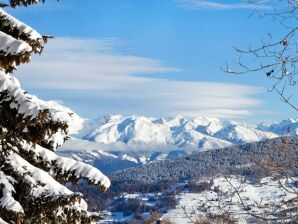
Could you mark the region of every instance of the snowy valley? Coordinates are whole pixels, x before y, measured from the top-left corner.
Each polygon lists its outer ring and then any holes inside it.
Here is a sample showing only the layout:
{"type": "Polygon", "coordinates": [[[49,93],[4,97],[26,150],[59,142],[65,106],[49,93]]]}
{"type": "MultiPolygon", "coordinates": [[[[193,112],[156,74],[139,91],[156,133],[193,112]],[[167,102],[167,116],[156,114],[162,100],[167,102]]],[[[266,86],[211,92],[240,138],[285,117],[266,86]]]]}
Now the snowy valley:
{"type": "MultiPolygon", "coordinates": [[[[233,218],[234,223],[256,223],[258,219],[248,215],[247,211],[262,216],[264,208],[278,209],[280,215],[289,211],[297,215],[296,206],[298,184],[297,178],[298,168],[290,169],[293,177],[279,181],[269,176],[265,168],[252,165],[259,159],[273,153],[276,148],[282,148],[286,145],[280,137],[275,139],[218,149],[205,150],[185,156],[157,161],[140,166],[122,170],[109,175],[112,185],[110,190],[104,195],[98,194],[96,188],[83,184],[74,188],[75,191],[79,191],[85,194],[90,208],[96,210],[107,210],[108,218],[102,223],[149,223],[161,216],[166,223],[174,223],[179,224],[192,223],[196,220],[203,220],[208,217],[217,217],[222,214],[223,207],[229,209],[229,218],[233,218]],[[293,199],[293,210],[286,206],[280,208],[278,203],[293,199]],[[240,199],[234,191],[233,187],[240,191],[240,199]],[[242,199],[244,204],[240,204],[242,199]],[[221,207],[216,206],[220,203],[221,207]],[[230,206],[231,199],[233,203],[230,206]]],[[[293,154],[289,151],[294,168],[298,157],[297,153],[293,154]]],[[[287,139],[294,144],[298,143],[298,137],[288,137],[287,139]]],[[[267,215],[271,214],[269,209],[267,215]]]]}
{"type": "MultiPolygon", "coordinates": [[[[204,219],[208,216],[217,217],[222,211],[216,206],[220,197],[221,206],[226,206],[232,199],[233,205],[228,207],[231,217],[237,223],[256,223],[257,218],[253,219],[246,211],[248,207],[252,208],[253,215],[262,214],[255,206],[267,206],[293,197],[296,201],[297,178],[292,179],[281,187],[277,181],[267,176],[263,169],[254,167],[251,158],[256,156],[260,158],[271,152],[275,146],[283,147],[285,144],[280,136],[284,136],[297,145],[298,119],[290,119],[278,122],[251,124],[233,121],[224,121],[214,118],[199,118],[190,120],[180,116],[173,118],[155,118],[140,116],[130,116],[128,117],[107,115],[95,120],[78,120],[80,130],[76,130],[69,141],[57,153],[88,163],[98,168],[108,175],[112,183],[110,191],[104,195],[96,194],[97,190],[84,184],[74,187],[73,191],[82,191],[86,196],[89,207],[94,210],[105,210],[108,216],[103,223],[151,223],[159,217],[166,223],[175,223],[179,224],[194,223],[194,220],[204,219]],[[241,198],[228,194],[227,189],[233,187],[241,187],[241,198]],[[239,200],[243,200],[245,205],[240,204],[239,200]]],[[[298,161],[297,153],[292,161],[298,161]]],[[[281,207],[279,212],[286,212],[281,207]]]]}

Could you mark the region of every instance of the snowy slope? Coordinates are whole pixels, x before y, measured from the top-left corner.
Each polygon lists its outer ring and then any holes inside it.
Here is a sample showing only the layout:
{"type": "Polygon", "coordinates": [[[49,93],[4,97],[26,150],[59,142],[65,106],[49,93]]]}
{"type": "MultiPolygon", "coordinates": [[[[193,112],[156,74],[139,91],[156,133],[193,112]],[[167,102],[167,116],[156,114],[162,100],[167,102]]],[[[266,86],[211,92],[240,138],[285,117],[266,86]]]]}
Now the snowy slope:
{"type": "Polygon", "coordinates": [[[264,130],[269,131],[275,133],[279,135],[285,135],[289,134],[294,135],[298,135],[298,118],[292,119],[291,117],[290,119],[284,120],[280,122],[277,122],[277,121],[270,124],[265,123],[261,123],[258,125],[258,129],[260,130],[264,130]]]}
{"type": "Polygon", "coordinates": [[[254,125],[232,121],[221,121],[215,118],[198,118],[190,120],[179,116],[172,118],[155,118],[140,116],[130,116],[126,117],[119,115],[107,115],[94,121],[85,121],[84,128],[74,137],[94,142],[100,143],[106,146],[111,145],[107,149],[115,150],[115,144],[122,145],[125,150],[134,149],[141,150],[141,148],[158,150],[163,149],[207,149],[220,148],[236,144],[240,144],[260,141],[265,139],[277,137],[282,134],[282,130],[289,124],[297,128],[291,132],[296,135],[298,128],[298,120],[291,120],[273,124],[269,126],[265,126],[264,124],[254,125]]]}
{"type": "MultiPolygon", "coordinates": [[[[246,182],[244,183],[241,177],[232,176],[226,179],[222,177],[218,177],[214,179],[214,183],[210,190],[203,191],[202,193],[182,193],[177,196],[178,203],[175,209],[172,209],[162,216],[165,218],[169,218],[173,223],[180,224],[194,223],[195,220],[204,220],[207,211],[211,214],[222,214],[223,211],[220,211],[217,206],[219,204],[229,212],[237,221],[236,223],[246,224],[249,223],[258,223],[257,220],[252,219],[252,216],[249,216],[246,212],[248,208],[250,213],[258,216],[264,212],[260,207],[271,204],[281,204],[285,201],[296,198],[297,185],[296,187],[293,183],[298,179],[294,178],[289,181],[283,179],[279,182],[270,177],[262,178],[259,183],[252,183],[246,182]],[[241,198],[239,198],[237,194],[230,194],[233,192],[233,187],[239,190],[241,198]],[[240,200],[243,200],[244,208],[240,200]],[[201,209],[197,209],[199,205],[201,209]]],[[[281,211],[286,208],[283,207],[278,209],[281,211]]],[[[269,215],[271,210],[267,208],[269,215]]],[[[273,206],[272,211],[273,209],[277,209],[273,206]]]]}
{"type": "MultiPolygon", "coordinates": [[[[141,116],[106,115],[95,120],[84,120],[77,115],[73,115],[73,127],[69,128],[72,134],[72,138],[61,147],[59,153],[72,158],[89,163],[101,169],[105,173],[111,173],[115,171],[130,167],[140,166],[149,163],[169,158],[173,158],[188,154],[193,151],[220,148],[233,145],[255,142],[284,135],[284,130],[290,130],[290,134],[297,135],[298,131],[298,119],[290,119],[278,122],[254,124],[254,125],[242,122],[230,121],[224,121],[214,118],[203,118],[187,119],[180,116],[173,118],[156,118],[141,116]]],[[[69,109],[65,108],[68,112],[72,113],[69,109]]]]}
{"type": "Polygon", "coordinates": [[[257,142],[262,140],[267,139],[278,137],[279,136],[275,133],[267,130],[259,130],[254,127],[251,125],[243,123],[241,123],[233,121],[225,121],[221,129],[214,133],[214,137],[221,139],[223,139],[232,143],[233,144],[242,144],[252,142],[257,142]]]}

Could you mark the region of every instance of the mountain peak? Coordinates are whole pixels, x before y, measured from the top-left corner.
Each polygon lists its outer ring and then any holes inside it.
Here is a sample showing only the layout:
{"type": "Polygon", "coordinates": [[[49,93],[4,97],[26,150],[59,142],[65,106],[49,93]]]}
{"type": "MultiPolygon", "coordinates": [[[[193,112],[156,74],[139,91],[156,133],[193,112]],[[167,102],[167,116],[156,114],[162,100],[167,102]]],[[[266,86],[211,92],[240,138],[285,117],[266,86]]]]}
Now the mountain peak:
{"type": "Polygon", "coordinates": [[[290,133],[294,135],[298,134],[298,119],[290,119],[279,122],[270,123],[263,123],[255,125],[243,122],[239,122],[231,120],[223,121],[216,118],[199,117],[192,119],[188,119],[181,116],[177,116],[173,118],[157,118],[133,115],[134,116],[110,115],[106,115],[98,119],[85,122],[84,128],[75,136],[86,140],[99,143],[105,145],[109,149],[113,150],[115,146],[123,145],[125,149],[133,148],[144,149],[154,149],[158,150],[162,148],[168,148],[169,150],[184,149],[205,149],[226,147],[230,145],[261,141],[262,140],[276,137],[290,133]]]}

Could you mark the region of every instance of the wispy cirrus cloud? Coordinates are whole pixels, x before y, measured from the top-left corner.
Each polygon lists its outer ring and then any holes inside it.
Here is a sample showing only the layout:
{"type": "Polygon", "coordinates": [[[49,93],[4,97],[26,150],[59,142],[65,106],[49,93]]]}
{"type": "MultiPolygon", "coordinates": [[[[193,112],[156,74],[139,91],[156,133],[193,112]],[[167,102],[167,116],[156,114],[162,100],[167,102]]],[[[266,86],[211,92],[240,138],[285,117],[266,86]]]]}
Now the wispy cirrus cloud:
{"type": "Polygon", "coordinates": [[[264,4],[266,2],[264,1],[260,1],[259,4],[251,3],[250,3],[246,1],[229,1],[231,2],[225,1],[218,1],[198,0],[174,0],[176,3],[184,7],[191,9],[206,9],[225,10],[245,9],[270,9],[271,7],[264,4]]]}
{"type": "Polygon", "coordinates": [[[184,81],[172,79],[162,79],[156,78],[151,74],[183,72],[179,69],[168,66],[156,59],[132,55],[122,50],[121,43],[116,39],[90,39],[58,38],[51,41],[46,47],[42,56],[34,57],[31,63],[21,68],[16,74],[26,89],[38,89],[44,91],[59,92],[59,95],[52,96],[79,110],[98,111],[98,116],[104,113],[122,114],[126,115],[135,114],[140,114],[152,116],[172,116],[181,115],[189,117],[203,116],[227,118],[245,117],[255,115],[257,108],[262,104],[261,100],[255,98],[254,95],[263,92],[261,88],[253,86],[214,82],[184,81]],[[67,95],[67,100],[63,97],[67,95]]]}

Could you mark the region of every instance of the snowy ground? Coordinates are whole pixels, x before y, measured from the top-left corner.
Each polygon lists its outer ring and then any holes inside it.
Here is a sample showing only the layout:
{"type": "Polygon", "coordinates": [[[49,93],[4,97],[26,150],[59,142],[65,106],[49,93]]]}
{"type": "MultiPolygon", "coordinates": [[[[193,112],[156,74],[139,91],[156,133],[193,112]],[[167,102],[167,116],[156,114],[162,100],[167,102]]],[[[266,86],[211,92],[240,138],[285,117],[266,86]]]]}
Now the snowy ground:
{"type": "Polygon", "coordinates": [[[234,177],[226,179],[222,177],[218,178],[214,179],[214,183],[210,191],[206,191],[202,193],[182,193],[176,197],[179,202],[175,209],[171,209],[163,217],[170,218],[171,221],[176,224],[182,224],[193,223],[191,220],[195,221],[207,213],[206,211],[211,212],[214,214],[220,214],[219,210],[216,206],[220,205],[225,209],[230,211],[238,221],[237,223],[252,223],[247,216],[247,211],[251,212],[255,214],[260,214],[260,209],[256,208],[256,204],[267,205],[279,203],[283,201],[297,197],[297,193],[298,188],[293,183],[293,181],[297,181],[298,177],[288,181],[281,180],[282,185],[286,188],[280,188],[280,183],[269,178],[264,178],[257,184],[242,183],[243,181],[234,177]],[[231,196],[229,193],[232,189],[232,186],[239,190],[244,206],[241,203],[241,201],[237,194],[231,196]],[[199,209],[197,209],[197,205],[203,205],[206,201],[210,201],[199,209]],[[219,189],[221,200],[218,200],[220,195],[214,191],[219,189]],[[232,205],[228,207],[230,200],[232,201],[232,205]]]}

